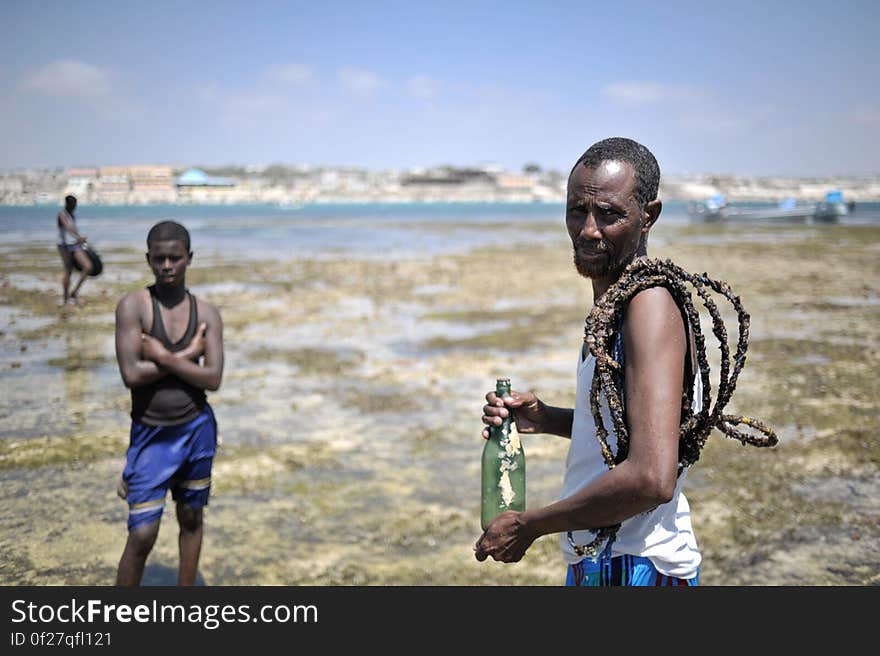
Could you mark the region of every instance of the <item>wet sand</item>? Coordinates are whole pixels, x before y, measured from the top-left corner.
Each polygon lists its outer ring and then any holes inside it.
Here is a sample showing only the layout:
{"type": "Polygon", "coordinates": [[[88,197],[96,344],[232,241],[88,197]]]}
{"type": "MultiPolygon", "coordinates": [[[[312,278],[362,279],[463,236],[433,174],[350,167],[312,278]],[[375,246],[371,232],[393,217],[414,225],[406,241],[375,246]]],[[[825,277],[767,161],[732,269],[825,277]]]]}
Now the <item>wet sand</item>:
{"type": "MultiPolygon", "coordinates": [[[[479,532],[480,406],[497,376],[510,376],[516,389],[530,388],[554,406],[573,403],[575,364],[591,295],[589,285],[575,274],[562,225],[493,225],[466,229],[499,231],[507,246],[421,260],[296,258],[273,261],[196,258],[187,278],[193,291],[218,305],[225,321],[226,369],[222,388],[208,396],[218,418],[222,443],[216,459],[200,571],[206,585],[434,585],[561,584],[565,572],[555,535],[539,539],[519,564],[477,563],[471,551],[479,532]]],[[[725,226],[658,224],[649,253],[729,282],[752,316],[748,361],[728,410],[762,418],[778,429],[781,444],[773,450],[750,448],[714,432],[685,485],[703,558],[702,583],[713,585],[852,585],[880,583],[880,417],[876,380],[880,331],[880,229],[875,226],[725,226]]],[[[123,291],[151,282],[140,251],[121,249],[104,252],[105,274],[84,286],[85,308],[62,313],[57,306],[60,263],[53,247],[32,246],[18,251],[3,246],[0,261],[0,380],[0,585],[111,585],[125,538],[126,505],[114,494],[127,443],[129,398],[116,369],[113,348],[113,308],[123,291]]],[[[525,436],[529,506],[552,502],[560,489],[567,441],[549,436],[525,436]]],[[[176,525],[170,503],[143,583],[172,584],[176,576],[176,525]]]]}

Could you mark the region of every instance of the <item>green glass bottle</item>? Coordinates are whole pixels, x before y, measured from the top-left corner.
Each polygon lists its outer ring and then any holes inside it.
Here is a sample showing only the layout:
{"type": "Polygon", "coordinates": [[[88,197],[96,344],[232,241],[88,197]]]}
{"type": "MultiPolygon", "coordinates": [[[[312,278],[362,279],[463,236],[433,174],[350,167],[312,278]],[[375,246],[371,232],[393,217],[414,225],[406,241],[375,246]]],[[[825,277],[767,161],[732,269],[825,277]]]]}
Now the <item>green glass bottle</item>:
{"type": "MultiPolygon", "coordinates": [[[[525,457],[523,448],[518,435],[512,430],[513,424],[509,415],[500,426],[491,426],[489,438],[484,445],[482,461],[481,525],[484,530],[494,517],[507,510],[525,511],[525,457]]],[[[510,393],[510,379],[500,377],[496,382],[496,393],[500,398],[510,393]]]]}

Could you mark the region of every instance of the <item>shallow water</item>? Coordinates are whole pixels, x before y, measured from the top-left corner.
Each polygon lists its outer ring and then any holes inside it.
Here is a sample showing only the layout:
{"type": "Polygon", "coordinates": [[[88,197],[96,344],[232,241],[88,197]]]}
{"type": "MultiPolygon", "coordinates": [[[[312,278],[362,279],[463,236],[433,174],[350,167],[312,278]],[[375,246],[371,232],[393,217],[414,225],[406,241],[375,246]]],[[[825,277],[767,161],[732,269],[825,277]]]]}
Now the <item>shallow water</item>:
{"type": "MultiPolygon", "coordinates": [[[[226,369],[222,388],[209,396],[218,418],[222,444],[215,463],[213,497],[208,509],[200,577],[207,585],[560,584],[563,570],[555,535],[543,537],[515,566],[476,562],[470,549],[479,534],[480,407],[496,376],[508,375],[516,387],[533,388],[549,403],[563,406],[573,401],[575,360],[592,295],[573,270],[562,225],[529,217],[495,222],[487,243],[485,215],[469,228],[459,216],[447,229],[430,220],[413,221],[404,229],[416,251],[396,247],[384,252],[276,250],[243,247],[250,257],[218,247],[205,259],[198,240],[211,221],[194,230],[195,260],[187,278],[192,290],[219,306],[225,322],[226,369]],[[423,250],[448,236],[453,249],[423,250]]],[[[657,226],[650,253],[730,282],[752,315],[749,359],[729,409],[763,418],[779,428],[781,443],[774,451],[747,448],[714,434],[686,485],[704,558],[704,583],[802,583],[840,585],[878,582],[876,513],[865,511],[866,499],[879,498],[878,395],[874,384],[878,360],[880,229],[867,225],[732,228],[672,221],[657,226]]],[[[0,379],[6,392],[0,402],[0,582],[7,584],[111,584],[125,535],[125,505],[115,497],[115,480],[122,467],[128,431],[128,395],[119,378],[113,351],[113,307],[122,292],[150,282],[136,234],[107,250],[105,274],[84,286],[85,308],[62,315],[56,304],[59,264],[51,246],[33,242],[24,250],[3,245],[0,269],[0,379]]],[[[525,436],[530,506],[554,501],[560,486],[567,442],[547,436],[525,436]]],[[[176,567],[176,532],[172,513],[167,515],[144,582],[165,583],[176,567]]]]}

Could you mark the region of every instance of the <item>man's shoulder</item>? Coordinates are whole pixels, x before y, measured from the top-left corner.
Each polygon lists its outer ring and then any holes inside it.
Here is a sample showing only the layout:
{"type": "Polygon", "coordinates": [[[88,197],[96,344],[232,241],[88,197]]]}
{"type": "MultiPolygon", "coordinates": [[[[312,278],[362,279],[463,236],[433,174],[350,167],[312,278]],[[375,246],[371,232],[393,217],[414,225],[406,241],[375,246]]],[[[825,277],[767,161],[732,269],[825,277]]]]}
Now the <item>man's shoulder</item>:
{"type": "Polygon", "coordinates": [[[642,290],[635,294],[630,301],[627,308],[627,313],[634,311],[638,313],[641,312],[653,312],[660,311],[664,312],[673,311],[677,311],[677,307],[675,299],[669,289],[662,285],[657,285],[642,290]]]}
{"type": "Polygon", "coordinates": [[[656,286],[642,290],[633,297],[626,308],[623,329],[630,337],[651,339],[651,336],[661,337],[665,334],[669,336],[680,331],[684,332],[681,310],[671,292],[665,286],[656,286]]]}
{"type": "Polygon", "coordinates": [[[220,312],[217,306],[197,295],[193,295],[196,300],[199,316],[207,318],[213,317],[220,318],[220,312]]]}
{"type": "Polygon", "coordinates": [[[149,303],[149,291],[146,289],[138,289],[125,292],[117,303],[117,311],[123,310],[132,311],[136,311],[146,307],[149,303]]]}

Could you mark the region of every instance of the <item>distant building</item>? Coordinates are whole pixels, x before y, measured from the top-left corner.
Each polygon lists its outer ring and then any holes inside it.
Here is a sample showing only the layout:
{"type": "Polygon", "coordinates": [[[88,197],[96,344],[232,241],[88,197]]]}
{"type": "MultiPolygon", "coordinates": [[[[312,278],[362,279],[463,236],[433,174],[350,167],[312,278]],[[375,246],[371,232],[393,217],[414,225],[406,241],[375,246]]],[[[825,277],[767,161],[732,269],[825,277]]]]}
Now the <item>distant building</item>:
{"type": "Polygon", "coordinates": [[[138,203],[153,203],[172,202],[176,200],[177,192],[172,168],[168,166],[133,166],[129,168],[128,175],[131,188],[132,201],[138,203]]]}
{"type": "Polygon", "coordinates": [[[205,186],[226,187],[230,187],[235,185],[234,181],[228,178],[223,178],[210,176],[199,168],[190,168],[183,172],[178,178],[176,183],[178,187],[201,187],[205,186]]]}
{"type": "Polygon", "coordinates": [[[125,204],[129,202],[129,197],[131,189],[130,181],[128,175],[128,167],[107,166],[103,166],[98,168],[98,177],[96,185],[96,195],[99,202],[107,204],[125,204]]]}
{"type": "Polygon", "coordinates": [[[19,178],[11,176],[0,177],[0,193],[7,194],[21,194],[24,189],[23,181],[19,178]]]}
{"type": "Polygon", "coordinates": [[[240,194],[236,194],[236,183],[233,179],[211,176],[197,168],[190,168],[182,173],[176,181],[177,195],[180,202],[193,203],[224,203],[237,201],[240,194]]]}
{"type": "Polygon", "coordinates": [[[70,168],[66,170],[67,178],[67,184],[63,195],[72,195],[76,197],[81,204],[91,203],[95,198],[96,189],[98,177],[98,169],[94,168],[70,168]]]}
{"type": "Polygon", "coordinates": [[[499,187],[503,189],[515,189],[519,190],[530,189],[534,183],[533,179],[525,175],[509,174],[500,174],[496,176],[496,182],[499,187]]]}

